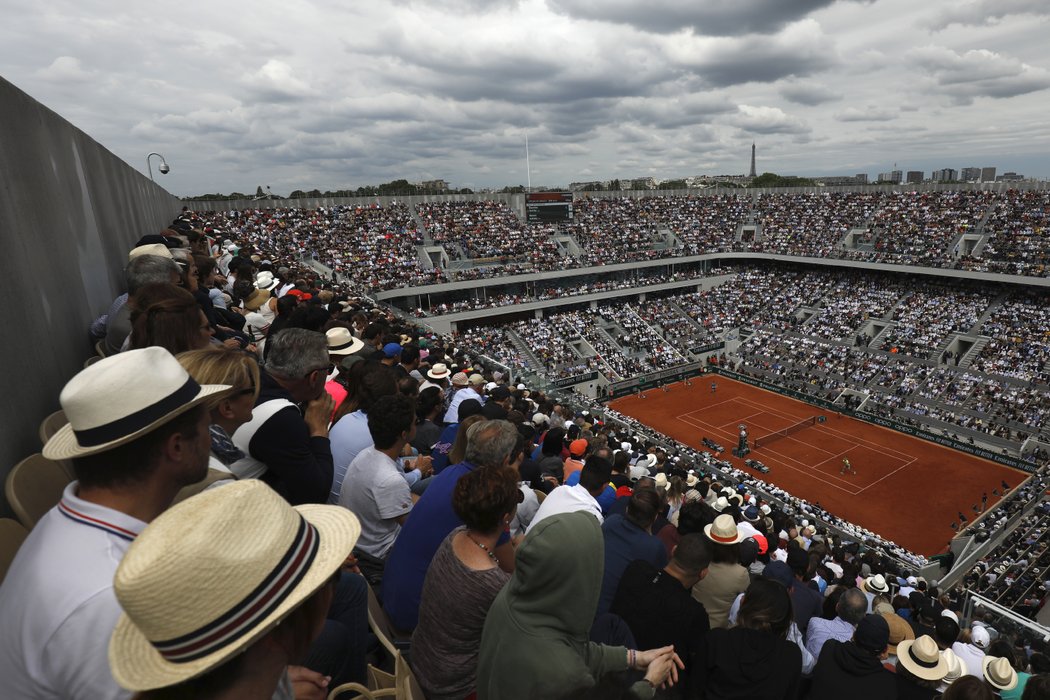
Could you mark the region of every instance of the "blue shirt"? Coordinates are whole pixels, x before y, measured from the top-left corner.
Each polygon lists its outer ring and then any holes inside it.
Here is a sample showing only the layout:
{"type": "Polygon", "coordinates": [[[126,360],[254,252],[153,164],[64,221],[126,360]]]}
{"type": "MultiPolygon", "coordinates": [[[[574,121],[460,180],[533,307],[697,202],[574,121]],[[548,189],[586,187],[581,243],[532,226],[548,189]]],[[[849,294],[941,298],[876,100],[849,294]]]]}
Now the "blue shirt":
{"type": "Polygon", "coordinates": [[[433,446],[431,454],[433,471],[435,475],[439,474],[449,465],[449,453],[455,441],[459,426],[459,423],[454,423],[444,428],[437,442],[433,446]]]}
{"type": "Polygon", "coordinates": [[[346,415],[333,425],[329,434],[334,467],[334,476],[328,504],[338,504],[342,484],[348,467],[358,453],[374,444],[367,425],[367,415],[362,411],[358,410],[346,415]]]}
{"type": "MultiPolygon", "coordinates": [[[[465,461],[448,467],[432,479],[426,490],[413,507],[389,555],[385,566],[382,583],[383,606],[395,627],[405,632],[414,629],[417,623],[423,585],[428,568],[440,545],[450,532],[463,523],[452,508],[452,494],[458,480],[478,467],[465,461]]],[[[504,534],[497,546],[510,539],[504,534]]]]}
{"type": "Polygon", "coordinates": [[[618,514],[614,514],[605,520],[602,527],[604,537],[605,557],[603,578],[597,613],[599,615],[608,611],[611,605],[621,578],[628,565],[635,560],[644,560],[657,569],[663,569],[667,564],[667,554],[666,549],[660,540],[618,514]]]}

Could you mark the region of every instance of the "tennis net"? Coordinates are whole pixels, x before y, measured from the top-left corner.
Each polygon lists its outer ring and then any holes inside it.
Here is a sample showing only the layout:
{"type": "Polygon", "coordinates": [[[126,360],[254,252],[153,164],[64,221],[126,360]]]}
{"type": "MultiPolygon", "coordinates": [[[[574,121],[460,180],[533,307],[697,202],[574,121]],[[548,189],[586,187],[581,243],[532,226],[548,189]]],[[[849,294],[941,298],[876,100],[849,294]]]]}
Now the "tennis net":
{"type": "Polygon", "coordinates": [[[764,447],[773,442],[797,432],[805,428],[816,424],[818,416],[813,416],[800,421],[785,428],[755,439],[752,444],[754,448],[764,447]]]}

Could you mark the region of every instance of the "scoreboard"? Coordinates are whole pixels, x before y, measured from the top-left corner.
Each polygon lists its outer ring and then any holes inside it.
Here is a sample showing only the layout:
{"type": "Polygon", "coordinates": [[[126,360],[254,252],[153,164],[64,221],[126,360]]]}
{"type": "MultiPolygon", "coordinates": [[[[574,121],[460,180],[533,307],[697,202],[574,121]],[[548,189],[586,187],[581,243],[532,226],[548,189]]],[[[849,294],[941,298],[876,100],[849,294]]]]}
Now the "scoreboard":
{"type": "Polygon", "coordinates": [[[538,192],[526,194],[526,223],[563,222],[572,221],[573,203],[573,192],[538,192]]]}

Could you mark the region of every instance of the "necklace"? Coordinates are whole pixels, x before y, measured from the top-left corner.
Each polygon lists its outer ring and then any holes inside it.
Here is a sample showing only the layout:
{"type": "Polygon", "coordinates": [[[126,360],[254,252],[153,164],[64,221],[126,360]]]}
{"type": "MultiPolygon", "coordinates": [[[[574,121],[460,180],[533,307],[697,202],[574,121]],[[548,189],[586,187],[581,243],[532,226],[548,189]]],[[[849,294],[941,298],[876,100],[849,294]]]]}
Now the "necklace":
{"type": "Polygon", "coordinates": [[[484,551],[485,551],[489,558],[490,558],[498,567],[500,563],[497,557],[491,549],[482,543],[476,540],[468,531],[464,531],[464,534],[473,542],[484,551]]]}

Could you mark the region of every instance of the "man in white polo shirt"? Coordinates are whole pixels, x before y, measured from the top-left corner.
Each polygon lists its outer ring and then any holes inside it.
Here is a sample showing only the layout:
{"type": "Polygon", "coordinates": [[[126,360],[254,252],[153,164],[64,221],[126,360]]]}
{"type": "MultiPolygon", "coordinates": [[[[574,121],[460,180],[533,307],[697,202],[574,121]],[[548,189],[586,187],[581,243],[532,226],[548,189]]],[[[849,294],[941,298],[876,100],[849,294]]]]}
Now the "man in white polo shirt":
{"type": "Polygon", "coordinates": [[[105,358],[73,377],[61,392],[60,403],[70,421],[47,442],[42,453],[51,460],[71,459],[78,480],[68,485],[59,504],[42,517],[22,546],[0,588],[0,683],[4,697],[92,699],[130,697],[112,678],[107,659],[108,640],[121,611],[112,589],[114,572],[132,540],[169,505],[182,487],[200,481],[206,475],[210,448],[208,399],[220,398],[232,388],[224,385],[198,385],[166,349],[150,347],[105,358]]]}

